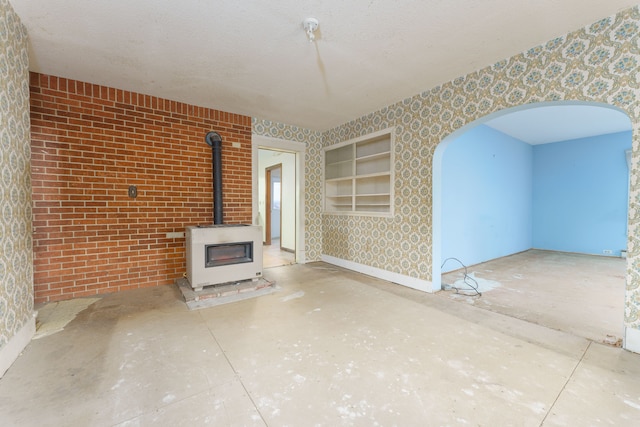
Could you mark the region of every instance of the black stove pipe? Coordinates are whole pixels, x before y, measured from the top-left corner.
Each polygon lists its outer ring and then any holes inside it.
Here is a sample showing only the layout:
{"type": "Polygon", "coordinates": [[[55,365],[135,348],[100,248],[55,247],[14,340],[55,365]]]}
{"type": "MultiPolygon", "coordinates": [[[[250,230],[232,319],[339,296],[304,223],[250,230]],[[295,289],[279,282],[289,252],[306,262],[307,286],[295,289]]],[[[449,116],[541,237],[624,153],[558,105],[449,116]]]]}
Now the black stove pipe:
{"type": "Polygon", "coordinates": [[[205,140],[208,145],[212,147],[212,163],[213,185],[213,199],[214,224],[217,225],[223,224],[222,186],[221,148],[222,140],[221,136],[216,132],[213,131],[206,134],[205,140]]]}

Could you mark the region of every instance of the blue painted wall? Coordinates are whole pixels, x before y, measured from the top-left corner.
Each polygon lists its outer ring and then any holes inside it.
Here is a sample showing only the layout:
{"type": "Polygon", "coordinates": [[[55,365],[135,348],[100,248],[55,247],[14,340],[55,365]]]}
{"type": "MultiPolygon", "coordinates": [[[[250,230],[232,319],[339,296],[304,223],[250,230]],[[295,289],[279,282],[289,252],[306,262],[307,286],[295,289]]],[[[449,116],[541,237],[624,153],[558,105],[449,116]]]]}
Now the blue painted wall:
{"type": "MultiPolygon", "coordinates": [[[[481,124],[449,143],[444,153],[442,163],[442,261],[454,256],[468,266],[532,248],[532,146],[481,124]]],[[[461,267],[457,262],[449,261],[442,268],[443,273],[461,267]]]]}
{"type": "MultiPolygon", "coordinates": [[[[482,125],[472,129],[448,144],[444,153],[442,163],[442,262],[450,257],[458,258],[468,266],[533,248],[569,252],[604,255],[603,250],[612,250],[611,256],[620,256],[620,251],[626,247],[628,179],[625,151],[631,149],[631,131],[533,146],[482,125]]],[[[461,267],[457,262],[448,261],[441,271],[446,272],[461,267]]]]}
{"type": "Polygon", "coordinates": [[[627,203],[628,199],[628,172],[624,150],[631,149],[631,131],[534,146],[533,153],[533,248],[603,255],[603,250],[611,250],[613,255],[619,256],[622,249],[626,248],[627,203]]]}

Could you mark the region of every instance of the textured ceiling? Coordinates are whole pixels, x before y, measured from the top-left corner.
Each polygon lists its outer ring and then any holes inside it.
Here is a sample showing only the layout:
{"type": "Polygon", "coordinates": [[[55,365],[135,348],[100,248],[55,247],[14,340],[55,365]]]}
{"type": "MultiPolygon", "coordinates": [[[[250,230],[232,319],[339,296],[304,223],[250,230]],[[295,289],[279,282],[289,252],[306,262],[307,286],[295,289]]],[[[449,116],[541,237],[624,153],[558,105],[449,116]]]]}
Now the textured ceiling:
{"type": "Polygon", "coordinates": [[[632,0],[366,0],[279,0],[269,1],[247,0],[109,0],[9,0],[29,31],[31,71],[90,82],[317,130],[325,130],[506,58],[636,4],[632,0]],[[321,21],[316,43],[309,43],[302,28],[303,19],[311,16],[321,21]]]}
{"type": "Polygon", "coordinates": [[[577,105],[553,105],[539,106],[508,113],[500,117],[487,121],[486,125],[529,144],[534,145],[550,143],[631,130],[631,121],[627,114],[616,109],[589,105],[577,105]]]}

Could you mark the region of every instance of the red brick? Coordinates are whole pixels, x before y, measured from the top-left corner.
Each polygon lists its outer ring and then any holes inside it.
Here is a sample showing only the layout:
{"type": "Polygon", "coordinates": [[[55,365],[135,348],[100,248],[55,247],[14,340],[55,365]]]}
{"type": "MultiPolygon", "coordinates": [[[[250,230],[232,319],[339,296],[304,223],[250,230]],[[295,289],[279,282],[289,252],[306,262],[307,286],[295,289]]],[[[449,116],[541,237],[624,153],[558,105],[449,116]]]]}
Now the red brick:
{"type": "Polygon", "coordinates": [[[127,289],[172,284],[184,271],[184,239],[165,239],[166,232],[184,230],[185,226],[212,222],[211,151],[204,141],[206,132],[217,130],[225,141],[223,155],[223,184],[225,192],[225,223],[251,222],[251,118],[121,90],[32,72],[30,76],[34,221],[34,265],[35,299],[37,303],[101,294],[127,289]],[[127,198],[128,185],[137,185],[139,197],[135,200],[127,198]],[[241,148],[230,147],[232,142],[239,142],[241,148]]]}

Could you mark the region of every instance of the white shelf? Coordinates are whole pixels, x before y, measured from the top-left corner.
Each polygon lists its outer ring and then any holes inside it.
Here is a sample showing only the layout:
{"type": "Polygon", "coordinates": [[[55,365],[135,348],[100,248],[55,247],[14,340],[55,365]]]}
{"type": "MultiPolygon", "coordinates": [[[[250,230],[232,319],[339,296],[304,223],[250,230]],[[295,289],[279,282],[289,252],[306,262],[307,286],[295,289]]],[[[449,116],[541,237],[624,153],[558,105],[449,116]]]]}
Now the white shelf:
{"type": "Polygon", "coordinates": [[[347,163],[351,164],[352,162],[352,160],[348,159],[350,160],[345,160],[337,161],[329,163],[327,163],[328,166],[335,165],[344,164],[342,163],[347,163]]]}
{"type": "Polygon", "coordinates": [[[346,181],[350,181],[354,178],[351,176],[347,177],[331,178],[329,178],[325,179],[325,182],[331,182],[346,181]]]}
{"type": "Polygon", "coordinates": [[[391,141],[390,134],[386,134],[388,135],[383,135],[362,141],[356,143],[356,157],[359,158],[386,152],[390,152],[391,148],[391,141]]]}
{"type": "Polygon", "coordinates": [[[370,178],[381,177],[385,177],[390,175],[389,172],[374,172],[376,173],[371,173],[359,175],[358,175],[354,178],[358,179],[370,178]]]}
{"type": "Polygon", "coordinates": [[[333,147],[325,147],[324,152],[324,206],[325,212],[342,214],[355,213],[362,215],[368,213],[375,215],[390,215],[393,211],[392,135],[390,129],[362,139],[344,142],[333,147]]]}
{"type": "Polygon", "coordinates": [[[358,157],[356,158],[356,162],[371,160],[374,160],[380,158],[389,158],[390,153],[389,151],[385,151],[380,153],[358,157]]]}

